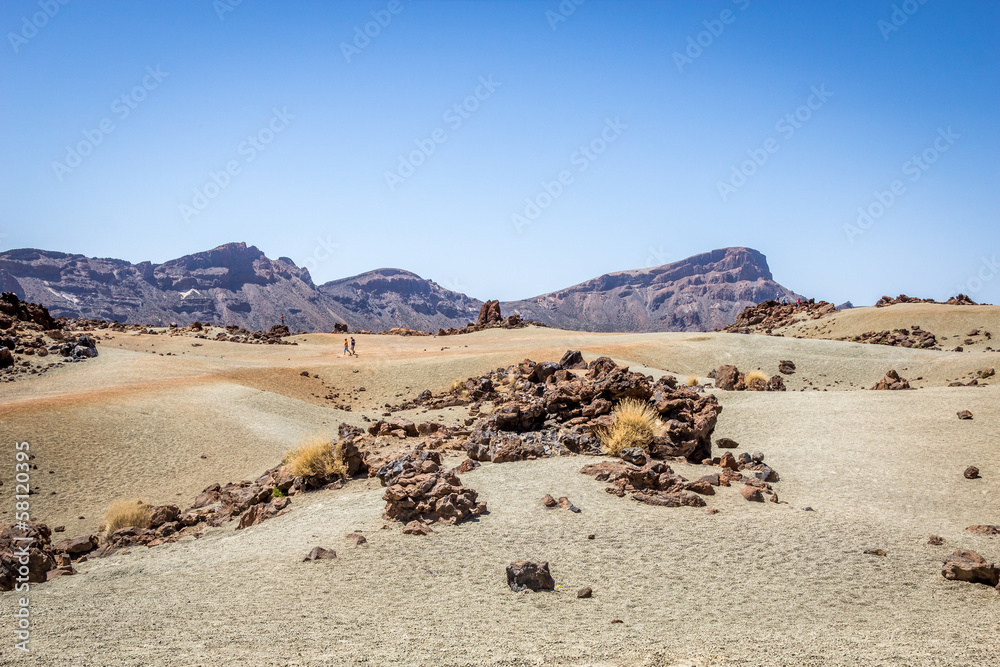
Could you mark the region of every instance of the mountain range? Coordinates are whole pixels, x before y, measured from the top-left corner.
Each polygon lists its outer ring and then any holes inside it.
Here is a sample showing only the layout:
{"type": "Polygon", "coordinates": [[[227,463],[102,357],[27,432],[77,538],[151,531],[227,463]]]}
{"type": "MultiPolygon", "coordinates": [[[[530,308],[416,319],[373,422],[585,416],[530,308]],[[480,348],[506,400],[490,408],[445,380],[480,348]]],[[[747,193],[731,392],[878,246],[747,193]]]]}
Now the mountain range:
{"type": "MultiPolygon", "coordinates": [[[[0,289],[46,306],[54,316],[93,318],[164,326],[172,321],[185,326],[195,320],[262,330],[278,322],[283,314],[291,330],[329,331],[338,323],[353,329],[382,330],[397,327],[434,331],[440,328],[462,327],[476,320],[482,302],[400,269],[383,268],[316,286],[308,271],[284,256],[273,261],[255,246],[231,242],[213,249],[157,264],[33,249],[16,249],[0,253],[0,289]]],[[[593,331],[692,331],[717,329],[732,323],[745,307],[772,298],[798,299],[799,295],[774,282],[764,254],[749,248],[735,247],[716,250],[658,267],[610,273],[562,290],[524,300],[501,303],[501,312],[565,329],[593,331]]]]}

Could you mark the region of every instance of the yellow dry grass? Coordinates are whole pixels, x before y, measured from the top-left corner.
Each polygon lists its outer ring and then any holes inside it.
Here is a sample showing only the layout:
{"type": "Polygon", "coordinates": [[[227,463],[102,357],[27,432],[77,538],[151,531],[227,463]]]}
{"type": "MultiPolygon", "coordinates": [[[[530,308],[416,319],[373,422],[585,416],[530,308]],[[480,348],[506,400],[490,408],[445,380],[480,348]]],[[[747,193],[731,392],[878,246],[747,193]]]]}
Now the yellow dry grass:
{"type": "Polygon", "coordinates": [[[610,455],[617,456],[623,449],[632,448],[640,448],[646,451],[653,440],[658,424],[658,416],[649,403],[638,399],[627,398],[620,401],[611,414],[613,420],[611,426],[599,432],[598,437],[610,455]]]}
{"type": "Polygon", "coordinates": [[[293,475],[305,477],[347,477],[347,466],[343,460],[342,447],[339,443],[334,445],[327,436],[317,435],[307,439],[285,456],[282,464],[289,466],[293,475]]]}
{"type": "Polygon", "coordinates": [[[140,499],[125,500],[120,499],[115,501],[109,506],[104,515],[102,526],[109,534],[117,530],[128,527],[145,528],[149,526],[151,507],[140,499]]]}

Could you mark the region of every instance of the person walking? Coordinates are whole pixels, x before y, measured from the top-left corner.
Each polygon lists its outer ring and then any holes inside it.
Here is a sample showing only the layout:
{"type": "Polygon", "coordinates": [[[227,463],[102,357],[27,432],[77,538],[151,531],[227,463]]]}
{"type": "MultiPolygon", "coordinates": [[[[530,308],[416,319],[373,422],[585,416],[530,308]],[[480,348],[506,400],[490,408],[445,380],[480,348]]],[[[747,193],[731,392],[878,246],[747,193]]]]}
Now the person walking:
{"type": "Polygon", "coordinates": [[[350,355],[348,339],[345,338],[344,343],[344,356],[350,355]]]}
{"type": "Polygon", "coordinates": [[[352,356],[357,356],[355,352],[355,340],[353,336],[350,339],[350,351],[352,356]]]}

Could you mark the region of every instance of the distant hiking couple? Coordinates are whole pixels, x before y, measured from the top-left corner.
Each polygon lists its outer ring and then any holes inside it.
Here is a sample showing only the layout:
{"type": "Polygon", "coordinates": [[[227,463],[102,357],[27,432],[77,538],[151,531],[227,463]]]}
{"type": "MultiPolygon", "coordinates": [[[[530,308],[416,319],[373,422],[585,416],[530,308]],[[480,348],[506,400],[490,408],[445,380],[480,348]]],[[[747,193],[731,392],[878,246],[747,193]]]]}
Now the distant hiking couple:
{"type": "Polygon", "coordinates": [[[345,338],[344,345],[344,356],[350,355],[351,356],[358,356],[355,352],[355,340],[352,336],[349,340],[345,338]]]}

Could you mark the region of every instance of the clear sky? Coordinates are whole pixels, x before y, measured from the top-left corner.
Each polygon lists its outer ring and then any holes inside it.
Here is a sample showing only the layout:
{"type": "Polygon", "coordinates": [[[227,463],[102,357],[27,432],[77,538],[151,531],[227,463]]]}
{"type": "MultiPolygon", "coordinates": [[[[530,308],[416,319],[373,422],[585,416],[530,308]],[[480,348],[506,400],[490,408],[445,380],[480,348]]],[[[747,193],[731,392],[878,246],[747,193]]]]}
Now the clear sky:
{"type": "Polygon", "coordinates": [[[662,264],[719,247],[746,245],[766,254],[776,280],[801,293],[837,302],[872,303],[883,294],[946,298],[960,288],[977,300],[1000,303],[1000,3],[992,0],[716,0],[681,2],[524,1],[488,2],[375,1],[369,2],[3,0],[0,17],[0,249],[32,247],[156,263],[238,240],[309,267],[317,284],[380,267],[404,268],[480,299],[528,298],[612,271],[662,264]]]}

